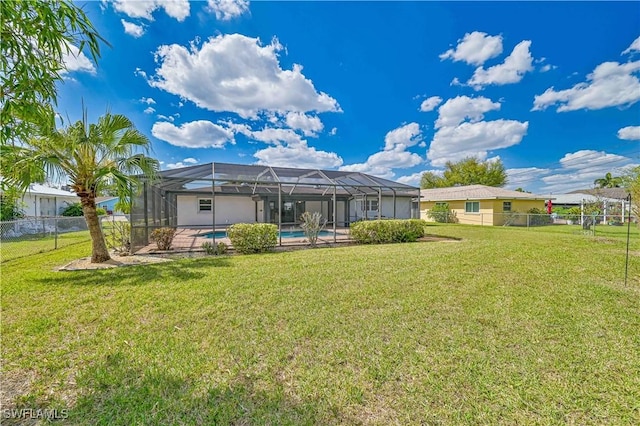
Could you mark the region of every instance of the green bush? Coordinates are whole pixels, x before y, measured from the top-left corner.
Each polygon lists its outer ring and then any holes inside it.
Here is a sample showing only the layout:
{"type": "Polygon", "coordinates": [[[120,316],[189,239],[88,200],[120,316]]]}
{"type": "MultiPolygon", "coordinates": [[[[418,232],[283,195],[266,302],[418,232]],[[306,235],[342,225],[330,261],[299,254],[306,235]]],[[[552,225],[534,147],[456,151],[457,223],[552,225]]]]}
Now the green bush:
{"type": "Polygon", "coordinates": [[[204,242],[201,247],[202,247],[206,254],[211,255],[221,255],[226,254],[228,250],[228,245],[223,242],[219,242],[215,245],[211,242],[204,242]]]}
{"type": "Polygon", "coordinates": [[[69,217],[76,217],[83,216],[83,210],[80,202],[76,202],[78,203],[66,203],[67,205],[62,212],[62,216],[69,217]]]}
{"type": "Polygon", "coordinates": [[[426,226],[426,221],[419,219],[410,219],[406,220],[383,220],[361,221],[350,224],[350,233],[352,238],[357,242],[363,244],[374,244],[404,242],[413,242],[425,235],[424,227],[426,226]]]}
{"type": "Polygon", "coordinates": [[[170,250],[173,239],[175,235],[176,229],[174,228],[163,227],[155,230],[151,233],[150,237],[151,241],[155,242],[159,250],[170,250]]]}
{"type": "Polygon", "coordinates": [[[270,250],[276,246],[278,237],[278,227],[274,224],[265,224],[259,223],[253,224],[241,223],[232,225],[228,229],[227,234],[234,248],[239,252],[244,254],[264,252],[270,250]]]}
{"type": "MultiPolygon", "coordinates": [[[[61,215],[67,217],[76,217],[83,216],[84,214],[82,206],[80,202],[75,203],[65,203],[68,205],[64,209],[61,215]]],[[[107,214],[105,209],[101,207],[96,207],[96,212],[98,216],[103,216],[107,214]]]]}
{"type": "Polygon", "coordinates": [[[427,216],[432,219],[436,222],[441,223],[456,223],[456,217],[455,212],[451,211],[447,202],[443,204],[437,204],[428,211],[427,216]]]}

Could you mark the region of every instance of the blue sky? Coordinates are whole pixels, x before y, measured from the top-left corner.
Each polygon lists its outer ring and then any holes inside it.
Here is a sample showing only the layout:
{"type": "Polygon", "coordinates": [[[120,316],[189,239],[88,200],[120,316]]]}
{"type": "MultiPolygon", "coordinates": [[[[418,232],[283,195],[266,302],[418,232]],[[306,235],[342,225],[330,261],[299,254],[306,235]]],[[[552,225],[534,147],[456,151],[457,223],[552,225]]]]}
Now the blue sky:
{"type": "Polygon", "coordinates": [[[151,1],[79,2],[110,47],[103,46],[101,59],[94,65],[81,53],[67,57],[68,72],[59,88],[58,110],[68,120],[80,119],[83,101],[92,121],[107,111],[127,115],[152,142],[153,153],[164,169],[206,163],[210,161],[359,171],[415,185],[423,171],[441,172],[445,163],[471,156],[487,159],[500,158],[509,172],[508,188],[520,187],[542,194],[555,194],[593,186],[593,180],[607,173],[622,174],[625,168],[640,164],[640,2],[282,2],[231,0],[194,1],[151,1]]]}

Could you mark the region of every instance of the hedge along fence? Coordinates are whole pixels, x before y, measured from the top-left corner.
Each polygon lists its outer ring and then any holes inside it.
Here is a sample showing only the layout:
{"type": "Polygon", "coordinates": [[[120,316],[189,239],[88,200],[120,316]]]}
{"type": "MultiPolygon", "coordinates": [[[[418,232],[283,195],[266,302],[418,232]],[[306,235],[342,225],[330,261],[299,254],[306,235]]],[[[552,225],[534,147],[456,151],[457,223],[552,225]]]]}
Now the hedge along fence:
{"type": "Polygon", "coordinates": [[[268,224],[258,223],[254,224],[241,223],[230,226],[226,232],[235,250],[244,254],[264,252],[272,249],[277,245],[278,237],[278,227],[274,224],[268,224]]]}
{"type": "Polygon", "coordinates": [[[383,220],[361,221],[350,224],[350,230],[351,238],[358,243],[365,244],[374,244],[404,242],[413,242],[425,235],[425,227],[427,224],[423,219],[409,219],[405,220],[383,220]]]}

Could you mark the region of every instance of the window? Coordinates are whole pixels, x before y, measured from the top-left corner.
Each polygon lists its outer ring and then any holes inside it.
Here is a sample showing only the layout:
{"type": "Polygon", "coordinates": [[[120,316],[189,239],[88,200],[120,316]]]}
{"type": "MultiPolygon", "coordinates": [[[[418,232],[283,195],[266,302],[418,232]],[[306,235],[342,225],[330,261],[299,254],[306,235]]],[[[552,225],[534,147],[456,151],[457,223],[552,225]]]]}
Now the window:
{"type": "Polygon", "coordinates": [[[364,211],[378,211],[378,200],[376,199],[368,199],[365,204],[364,200],[360,201],[361,205],[361,210],[364,211]]]}
{"type": "Polygon", "coordinates": [[[212,210],[212,199],[199,199],[198,202],[198,212],[211,212],[212,210]]]}
{"type": "Polygon", "coordinates": [[[468,201],[466,202],[465,203],[465,213],[479,213],[479,201],[468,201]]]}
{"type": "Polygon", "coordinates": [[[503,202],[503,212],[511,212],[511,202],[503,202]]]}

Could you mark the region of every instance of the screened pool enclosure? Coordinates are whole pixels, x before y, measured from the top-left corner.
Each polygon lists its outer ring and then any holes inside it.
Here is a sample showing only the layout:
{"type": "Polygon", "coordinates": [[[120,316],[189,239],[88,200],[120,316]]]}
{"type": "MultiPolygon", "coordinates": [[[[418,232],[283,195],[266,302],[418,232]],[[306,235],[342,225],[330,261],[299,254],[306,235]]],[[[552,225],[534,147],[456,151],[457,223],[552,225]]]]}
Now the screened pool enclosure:
{"type": "Polygon", "coordinates": [[[233,223],[276,223],[280,231],[299,229],[301,214],[306,211],[320,213],[327,221],[326,230],[333,230],[334,239],[337,228],[347,228],[352,221],[388,218],[419,218],[419,188],[357,172],[261,166],[220,163],[210,163],[189,167],[162,171],[154,181],[142,177],[141,191],[132,199],[131,214],[132,251],[136,251],[149,244],[149,236],[154,229],[164,227],[191,229],[195,232],[211,233],[214,237],[233,223]]]}

